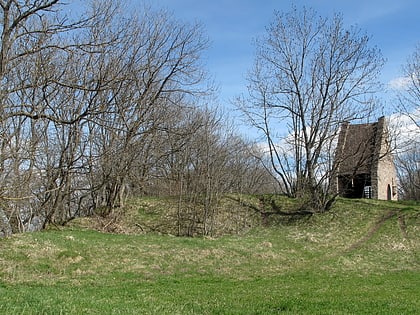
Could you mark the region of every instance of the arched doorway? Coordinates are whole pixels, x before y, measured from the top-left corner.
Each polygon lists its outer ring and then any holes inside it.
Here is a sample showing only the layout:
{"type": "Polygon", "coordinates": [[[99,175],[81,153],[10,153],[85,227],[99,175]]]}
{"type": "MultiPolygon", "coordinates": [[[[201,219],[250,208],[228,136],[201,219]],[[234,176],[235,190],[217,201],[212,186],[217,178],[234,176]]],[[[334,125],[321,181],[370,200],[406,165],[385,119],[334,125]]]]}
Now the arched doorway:
{"type": "Polygon", "coordinates": [[[391,186],[392,185],[388,184],[387,189],[387,200],[392,200],[392,191],[391,186]]]}

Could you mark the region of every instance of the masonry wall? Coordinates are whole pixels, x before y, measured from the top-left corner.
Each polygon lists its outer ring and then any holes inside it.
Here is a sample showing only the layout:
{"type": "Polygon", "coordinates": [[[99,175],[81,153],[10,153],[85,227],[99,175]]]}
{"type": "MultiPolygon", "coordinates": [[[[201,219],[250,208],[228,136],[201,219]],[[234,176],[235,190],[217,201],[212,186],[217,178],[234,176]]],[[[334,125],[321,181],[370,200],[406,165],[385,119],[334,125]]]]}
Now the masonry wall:
{"type": "Polygon", "coordinates": [[[379,161],[378,169],[377,188],[377,199],[386,200],[398,200],[397,190],[396,183],[396,174],[394,164],[392,160],[388,158],[379,161]]]}
{"type": "Polygon", "coordinates": [[[389,137],[387,125],[384,117],[381,117],[378,121],[376,128],[377,128],[376,134],[374,154],[371,173],[372,183],[373,198],[383,200],[396,200],[398,199],[396,183],[396,171],[389,141],[389,137]]]}
{"type": "MultiPolygon", "coordinates": [[[[385,200],[397,200],[396,171],[392,154],[390,150],[388,130],[386,124],[385,118],[381,117],[377,123],[369,124],[350,125],[347,123],[342,124],[342,129],[339,136],[336,156],[339,166],[336,170],[333,186],[334,191],[343,196],[348,195],[343,189],[343,184],[340,185],[339,178],[349,177],[351,181],[362,187],[357,186],[358,190],[363,189],[363,183],[359,182],[362,175],[369,180],[371,187],[371,198],[385,200]],[[365,163],[358,163],[363,160],[365,163]]],[[[359,194],[353,196],[359,198],[359,194]]]]}
{"type": "Polygon", "coordinates": [[[376,181],[377,189],[377,199],[384,200],[398,200],[396,181],[396,171],[392,153],[389,141],[389,135],[387,126],[384,118],[382,117],[378,122],[378,128],[382,132],[378,133],[377,143],[381,143],[380,144],[378,155],[377,170],[377,177],[376,181]]]}

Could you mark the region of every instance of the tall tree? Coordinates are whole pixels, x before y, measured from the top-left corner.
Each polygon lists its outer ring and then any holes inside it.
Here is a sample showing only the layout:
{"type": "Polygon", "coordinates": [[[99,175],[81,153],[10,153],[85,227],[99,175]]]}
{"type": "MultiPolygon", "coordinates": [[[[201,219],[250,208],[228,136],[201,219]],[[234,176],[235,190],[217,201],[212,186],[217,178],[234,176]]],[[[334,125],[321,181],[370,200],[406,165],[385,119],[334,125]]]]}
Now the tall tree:
{"type": "Polygon", "coordinates": [[[378,87],[376,78],[384,62],[378,49],[370,46],[369,37],[365,35],[356,27],[345,28],[341,15],[335,15],[331,18],[320,17],[315,11],[306,8],[299,10],[295,8],[291,12],[283,13],[275,12],[274,20],[267,28],[267,34],[256,41],[256,56],[255,65],[248,75],[248,86],[249,96],[238,101],[242,110],[249,122],[261,132],[267,142],[271,162],[284,192],[291,196],[304,197],[305,205],[315,211],[328,210],[332,200],[328,194],[335,140],[341,123],[368,118],[373,108],[373,94],[378,87]]]}
{"type": "MultiPolygon", "coordinates": [[[[72,21],[59,13],[60,5],[58,0],[25,1],[5,0],[0,2],[0,127],[2,131],[0,138],[0,168],[1,176],[8,179],[2,182],[0,196],[3,214],[1,217],[17,222],[13,228],[20,230],[25,229],[25,225],[33,216],[38,214],[37,195],[42,188],[39,184],[39,178],[44,176],[36,167],[37,161],[47,158],[41,148],[43,130],[53,127],[47,121],[58,123],[60,119],[55,113],[55,97],[54,82],[59,81],[63,70],[53,71],[54,66],[50,67],[58,55],[68,53],[76,48],[75,43],[64,42],[60,39],[66,34],[69,38],[72,32],[87,27],[89,19],[81,18],[76,21],[72,21]]],[[[71,121],[62,122],[70,125],[71,121]]],[[[7,220],[3,220],[7,226],[7,220]]]]}
{"type": "Polygon", "coordinates": [[[399,109],[404,118],[400,129],[405,130],[404,138],[400,143],[397,159],[397,165],[399,176],[400,192],[402,198],[420,200],[420,107],[420,45],[418,45],[403,67],[403,81],[402,88],[398,90],[399,109]]]}
{"type": "Polygon", "coordinates": [[[120,53],[113,61],[113,65],[119,65],[122,76],[118,76],[119,80],[113,83],[107,94],[101,95],[102,103],[109,103],[108,108],[112,108],[113,114],[105,114],[102,120],[104,124],[97,124],[95,131],[98,135],[94,141],[101,139],[102,151],[98,151],[100,158],[98,162],[101,192],[97,203],[110,209],[123,203],[134,167],[146,167],[147,160],[146,153],[151,146],[158,145],[157,139],[163,129],[169,129],[165,120],[171,120],[171,116],[178,115],[179,109],[183,104],[182,99],[196,96],[205,91],[197,87],[205,81],[205,74],[200,64],[199,59],[201,52],[207,47],[207,42],[199,25],[186,25],[173,20],[171,16],[163,12],[154,13],[150,12],[140,17],[132,19],[119,33],[125,34],[119,44],[123,48],[115,47],[120,53]],[[141,158],[145,158],[143,166],[138,164],[141,158]]]}

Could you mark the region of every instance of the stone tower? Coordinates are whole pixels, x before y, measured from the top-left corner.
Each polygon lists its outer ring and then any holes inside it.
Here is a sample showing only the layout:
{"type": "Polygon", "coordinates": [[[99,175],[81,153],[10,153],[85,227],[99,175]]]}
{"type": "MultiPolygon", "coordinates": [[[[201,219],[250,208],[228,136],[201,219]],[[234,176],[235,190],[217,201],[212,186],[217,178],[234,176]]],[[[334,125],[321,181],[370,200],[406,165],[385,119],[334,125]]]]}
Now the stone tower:
{"type": "Polygon", "coordinates": [[[355,124],[343,123],[340,132],[335,155],[333,186],[334,192],[344,197],[353,198],[367,198],[387,200],[397,200],[396,173],[393,157],[390,151],[389,137],[387,128],[385,118],[381,117],[377,122],[368,124],[355,124]]]}

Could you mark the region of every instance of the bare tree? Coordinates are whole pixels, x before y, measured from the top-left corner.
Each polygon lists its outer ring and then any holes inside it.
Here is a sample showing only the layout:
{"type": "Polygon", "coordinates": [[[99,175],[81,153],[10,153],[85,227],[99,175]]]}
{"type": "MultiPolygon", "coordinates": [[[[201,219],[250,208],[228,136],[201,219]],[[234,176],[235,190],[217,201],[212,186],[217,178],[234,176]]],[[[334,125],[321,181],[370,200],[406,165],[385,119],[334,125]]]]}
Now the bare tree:
{"type": "Polygon", "coordinates": [[[397,163],[397,167],[399,179],[399,184],[400,192],[399,194],[401,199],[416,200],[420,200],[420,150],[417,145],[412,145],[409,149],[402,153],[398,155],[397,163]]]}
{"type": "Polygon", "coordinates": [[[34,184],[41,175],[35,168],[35,161],[43,155],[39,148],[41,131],[45,127],[44,120],[57,120],[48,101],[50,95],[55,93],[51,90],[50,83],[59,76],[61,72],[50,72],[48,65],[56,51],[64,51],[72,46],[59,40],[61,35],[86,26],[87,21],[83,18],[77,21],[71,21],[58,14],[59,7],[58,0],[28,1],[8,1],[0,1],[0,35],[0,79],[1,83],[0,92],[0,124],[3,132],[0,137],[1,149],[0,155],[1,175],[9,180],[2,182],[1,197],[4,208],[2,217],[8,217],[9,221],[19,221],[14,227],[22,231],[24,221],[30,221],[35,214],[33,208],[39,188],[34,184]]]}
{"type": "Polygon", "coordinates": [[[400,135],[406,139],[399,141],[399,148],[397,158],[397,166],[399,175],[400,193],[402,198],[420,200],[420,167],[419,163],[420,151],[420,45],[418,45],[413,53],[408,59],[403,68],[403,72],[404,76],[402,80],[402,87],[398,92],[399,109],[403,118],[401,124],[398,126],[400,135]]]}
{"type": "Polygon", "coordinates": [[[0,65],[0,127],[3,132],[0,136],[0,175],[3,180],[0,192],[0,227],[4,235],[13,230],[25,230],[32,219],[39,217],[42,226],[50,222],[62,223],[78,215],[91,213],[93,209],[103,206],[109,209],[124,204],[134,167],[153,145],[167,118],[176,115],[179,99],[195,97],[206,91],[206,77],[200,62],[200,54],[208,43],[199,25],[187,25],[176,21],[163,11],[155,12],[147,8],[138,16],[124,13],[118,2],[105,0],[90,2],[87,13],[74,21],[67,17],[59,1],[0,1],[1,28],[0,65]]]}
{"type": "Polygon", "coordinates": [[[414,52],[408,59],[406,64],[403,69],[404,73],[403,84],[403,88],[399,96],[399,102],[400,108],[403,114],[410,118],[411,122],[416,125],[420,131],[420,43],[416,48],[414,52]]]}
{"type": "Polygon", "coordinates": [[[127,194],[134,168],[141,167],[145,173],[148,161],[147,153],[151,147],[159,144],[157,140],[164,130],[168,130],[167,120],[171,120],[171,116],[177,115],[183,97],[194,97],[207,91],[198,87],[206,78],[202,68],[199,63],[199,56],[207,44],[201,29],[197,24],[189,26],[176,22],[166,13],[160,12],[154,14],[150,12],[139,19],[133,19],[126,26],[127,30],[123,41],[119,43],[122,54],[115,57],[114,65],[120,64],[122,76],[119,81],[114,83],[108,93],[101,95],[103,104],[108,102],[107,108],[112,111],[103,115],[102,124],[98,124],[93,131],[98,134],[93,138],[101,146],[96,153],[99,157],[96,172],[101,179],[98,183],[101,187],[96,204],[110,209],[122,205],[127,194]],[[143,159],[143,165],[138,164],[143,159]]]}
{"type": "Polygon", "coordinates": [[[234,193],[253,193],[265,191],[273,182],[272,178],[259,162],[252,144],[246,142],[235,134],[234,130],[226,121],[226,117],[215,109],[186,107],[179,110],[178,115],[169,117],[167,121],[168,125],[158,138],[150,152],[153,167],[149,171],[149,179],[144,190],[145,194],[171,196],[177,200],[177,208],[172,221],[174,231],[179,235],[211,235],[220,229],[220,220],[223,215],[220,209],[220,201],[224,195],[234,193]]]}
{"type": "Polygon", "coordinates": [[[372,110],[372,96],[377,87],[376,77],[383,63],[379,50],[369,46],[369,37],[363,34],[356,27],[344,28],[342,16],[336,15],[331,19],[319,17],[315,11],[305,8],[300,11],[295,9],[288,13],[275,13],[275,20],[267,29],[267,35],[257,40],[256,45],[257,49],[255,65],[248,77],[249,85],[249,97],[239,101],[242,110],[249,122],[260,131],[267,141],[270,160],[285,193],[291,196],[300,196],[307,200],[305,206],[317,211],[328,210],[332,200],[328,194],[329,180],[335,141],[340,126],[343,122],[363,119],[367,119],[372,110]]]}

